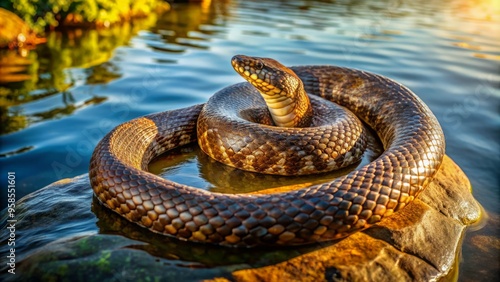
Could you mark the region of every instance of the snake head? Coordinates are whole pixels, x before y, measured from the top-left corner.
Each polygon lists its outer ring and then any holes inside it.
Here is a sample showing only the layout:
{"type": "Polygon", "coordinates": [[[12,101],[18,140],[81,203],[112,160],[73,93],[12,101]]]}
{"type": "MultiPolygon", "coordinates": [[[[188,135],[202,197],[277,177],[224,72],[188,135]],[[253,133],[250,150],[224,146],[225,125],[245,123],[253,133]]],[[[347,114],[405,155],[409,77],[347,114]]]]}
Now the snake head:
{"type": "Polygon", "coordinates": [[[308,126],[311,120],[312,112],[309,99],[304,89],[302,81],[292,70],[273,59],[269,58],[252,57],[243,55],[235,55],[231,61],[232,65],[236,72],[255,87],[260,93],[264,99],[268,107],[275,124],[279,126],[295,127],[308,126]]]}
{"type": "Polygon", "coordinates": [[[291,70],[274,59],[268,58],[253,57],[241,55],[237,55],[232,58],[231,62],[234,69],[238,73],[255,87],[263,94],[270,96],[283,96],[294,99],[297,91],[303,91],[303,84],[299,77],[291,70]]]}

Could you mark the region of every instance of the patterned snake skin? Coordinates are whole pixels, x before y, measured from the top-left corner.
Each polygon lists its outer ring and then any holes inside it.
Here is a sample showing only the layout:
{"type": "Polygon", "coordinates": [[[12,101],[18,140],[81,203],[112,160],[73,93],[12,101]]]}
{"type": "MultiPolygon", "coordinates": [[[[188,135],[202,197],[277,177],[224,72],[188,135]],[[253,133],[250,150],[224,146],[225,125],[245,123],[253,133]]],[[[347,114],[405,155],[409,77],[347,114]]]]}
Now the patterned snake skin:
{"type": "Polygon", "coordinates": [[[227,165],[249,171],[268,174],[281,175],[303,175],[330,171],[339,169],[358,162],[361,158],[366,147],[366,139],[363,125],[354,114],[335,104],[318,97],[309,97],[314,111],[311,127],[297,128],[272,126],[251,122],[270,123],[271,118],[262,113],[268,112],[266,104],[259,93],[249,83],[241,83],[226,88],[213,95],[205,105],[198,118],[197,133],[198,143],[200,147],[207,155],[216,160],[227,165]],[[247,121],[244,116],[249,116],[247,121]]]}
{"type": "MultiPolygon", "coordinates": [[[[427,186],[439,168],[443,158],[445,145],[443,133],[435,117],[424,103],[407,88],[387,78],[359,70],[330,66],[302,66],[290,68],[300,77],[307,93],[322,97],[347,108],[371,127],[379,135],[385,150],[379,157],[370,163],[330,182],[280,194],[254,195],[234,195],[209,192],[170,181],[147,172],[147,164],[156,156],[176,147],[197,141],[197,121],[203,105],[149,115],[121,124],[104,137],[97,146],[91,159],[89,177],[96,196],[102,204],[129,220],[158,233],[186,240],[233,246],[282,245],[298,245],[340,238],[367,227],[407,205],[427,186]]],[[[252,91],[248,83],[232,85],[223,92],[235,89],[252,91]]]]}

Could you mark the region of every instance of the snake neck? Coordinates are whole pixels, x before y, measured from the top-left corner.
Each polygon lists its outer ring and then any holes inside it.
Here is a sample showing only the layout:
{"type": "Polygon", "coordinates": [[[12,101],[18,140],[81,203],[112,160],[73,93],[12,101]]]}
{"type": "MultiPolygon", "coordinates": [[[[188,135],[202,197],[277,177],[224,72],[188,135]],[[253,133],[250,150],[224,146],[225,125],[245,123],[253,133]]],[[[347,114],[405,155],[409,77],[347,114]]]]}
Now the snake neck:
{"type": "Polygon", "coordinates": [[[313,110],[309,98],[304,88],[304,85],[300,78],[289,68],[274,60],[269,58],[250,57],[242,55],[237,55],[233,57],[231,62],[235,71],[239,74],[256,88],[264,99],[268,108],[275,125],[281,127],[309,127],[312,122],[313,110]]]}
{"type": "Polygon", "coordinates": [[[268,108],[275,125],[281,127],[307,127],[311,125],[313,112],[311,104],[306,92],[302,90],[295,94],[293,98],[288,95],[269,95],[263,92],[259,91],[261,95],[264,99],[268,108]]]}

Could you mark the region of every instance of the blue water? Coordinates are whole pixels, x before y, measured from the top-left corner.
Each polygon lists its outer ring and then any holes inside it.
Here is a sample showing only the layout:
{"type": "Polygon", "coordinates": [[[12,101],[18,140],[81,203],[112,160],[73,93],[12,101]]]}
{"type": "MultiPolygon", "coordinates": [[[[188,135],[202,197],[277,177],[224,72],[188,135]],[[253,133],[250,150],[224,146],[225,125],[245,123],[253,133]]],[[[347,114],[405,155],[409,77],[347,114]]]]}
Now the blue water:
{"type": "MultiPolygon", "coordinates": [[[[2,188],[7,182],[7,171],[16,172],[16,199],[57,180],[87,173],[90,156],[96,144],[107,132],[120,123],[145,114],[179,108],[205,102],[215,91],[242,80],[232,69],[229,60],[235,53],[276,58],[285,65],[330,64],[362,69],[390,77],[409,87],[425,101],[436,115],[445,132],[447,144],[446,153],[465,170],[471,181],[474,195],[488,212],[490,220],[486,227],[466,237],[460,269],[461,281],[473,280],[480,273],[487,280],[497,277],[499,250],[481,251],[473,237],[489,238],[488,244],[498,245],[499,233],[500,96],[500,2],[494,0],[402,1],[270,1],[206,1],[202,4],[174,5],[172,10],[160,17],[154,16],[134,24],[105,30],[49,35],[48,43],[24,54],[3,51],[0,56],[2,67],[12,64],[24,66],[20,73],[28,75],[29,79],[14,83],[0,82],[2,128],[0,156],[2,188]]],[[[4,208],[8,202],[3,199],[0,208],[4,208]]],[[[4,199],[7,191],[2,189],[4,199]]]]}

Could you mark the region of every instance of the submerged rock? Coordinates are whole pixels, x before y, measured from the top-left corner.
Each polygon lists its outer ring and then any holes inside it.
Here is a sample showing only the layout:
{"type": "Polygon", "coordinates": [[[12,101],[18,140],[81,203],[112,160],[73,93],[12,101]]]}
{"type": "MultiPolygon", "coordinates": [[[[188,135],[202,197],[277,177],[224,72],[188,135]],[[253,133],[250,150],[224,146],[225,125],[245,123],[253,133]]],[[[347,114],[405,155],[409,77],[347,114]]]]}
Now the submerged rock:
{"type": "MultiPolygon", "coordinates": [[[[104,208],[93,198],[87,175],[54,183],[18,201],[16,212],[16,275],[6,273],[6,266],[2,265],[2,280],[70,280],[74,281],[103,280],[142,280],[146,281],[183,279],[187,281],[212,279],[216,281],[383,281],[420,281],[448,278],[452,279],[456,272],[463,234],[467,226],[477,221],[481,215],[481,209],[470,193],[470,184],[466,176],[452,160],[446,157],[436,178],[422,194],[408,207],[368,229],[337,241],[302,247],[276,248],[235,249],[180,241],[152,233],[129,222],[104,208]]],[[[2,241],[1,252],[8,253],[7,243],[2,241]]],[[[7,238],[4,227],[0,238],[7,238]]]]}

